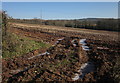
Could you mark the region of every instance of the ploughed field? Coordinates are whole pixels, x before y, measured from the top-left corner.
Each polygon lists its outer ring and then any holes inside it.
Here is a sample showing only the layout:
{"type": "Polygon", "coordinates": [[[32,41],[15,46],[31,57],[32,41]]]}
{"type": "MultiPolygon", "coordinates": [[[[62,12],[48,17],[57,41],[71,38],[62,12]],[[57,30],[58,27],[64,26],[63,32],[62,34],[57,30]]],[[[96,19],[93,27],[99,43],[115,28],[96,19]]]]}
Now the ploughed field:
{"type": "Polygon", "coordinates": [[[35,50],[32,51],[26,54],[13,58],[5,60],[2,60],[2,81],[16,82],[17,81],[31,81],[29,82],[38,81],[64,81],[62,82],[69,81],[92,82],[114,82],[111,72],[113,71],[113,66],[115,65],[115,61],[116,57],[118,57],[120,52],[119,49],[118,33],[116,32],[102,31],[95,30],[79,29],[67,28],[63,27],[47,26],[43,25],[39,26],[37,25],[23,24],[10,23],[9,31],[18,35],[25,36],[37,41],[40,41],[51,44],[51,47],[47,49],[43,48],[35,50]]]}

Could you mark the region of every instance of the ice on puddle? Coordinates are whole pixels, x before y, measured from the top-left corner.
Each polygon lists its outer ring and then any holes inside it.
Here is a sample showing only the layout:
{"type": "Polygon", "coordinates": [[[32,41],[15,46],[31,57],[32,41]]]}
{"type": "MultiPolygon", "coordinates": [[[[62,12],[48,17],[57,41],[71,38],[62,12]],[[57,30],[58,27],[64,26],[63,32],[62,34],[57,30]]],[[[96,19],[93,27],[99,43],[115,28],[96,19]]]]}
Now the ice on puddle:
{"type": "Polygon", "coordinates": [[[56,43],[59,43],[59,41],[56,41],[56,43]]]}
{"type": "Polygon", "coordinates": [[[60,41],[64,39],[65,38],[60,38],[62,39],[57,39],[60,41]]]}
{"type": "Polygon", "coordinates": [[[37,56],[33,56],[27,59],[31,59],[37,56]]]}
{"type": "Polygon", "coordinates": [[[74,80],[74,81],[79,79],[79,74],[76,73],[74,78],[71,79],[74,80]]]}
{"type": "Polygon", "coordinates": [[[48,52],[44,52],[46,53],[43,53],[37,56],[46,55],[47,53],[47,55],[51,54],[48,52]]]}
{"type": "Polygon", "coordinates": [[[73,43],[76,41],[74,40],[70,41],[73,43]]]}
{"type": "Polygon", "coordinates": [[[90,47],[86,46],[82,45],[82,48],[88,48],[90,47]]]}
{"type": "Polygon", "coordinates": [[[80,74],[76,73],[74,78],[71,79],[74,80],[74,81],[80,79],[81,78],[82,79],[85,75],[86,74],[94,71],[94,67],[95,68],[93,63],[91,62],[86,62],[88,63],[84,63],[83,66],[82,64],[79,70],[77,71],[81,73],[80,74]]]}
{"type": "Polygon", "coordinates": [[[89,51],[90,50],[88,46],[85,45],[87,45],[85,41],[87,40],[85,39],[80,39],[79,43],[82,44],[82,49],[86,51],[89,51]]]}
{"type": "Polygon", "coordinates": [[[83,50],[88,51],[90,50],[88,46],[82,46],[83,50]]]}
{"type": "MultiPolygon", "coordinates": [[[[38,56],[44,55],[48,54],[47,55],[51,54],[48,52],[47,52],[37,55],[38,56]]],[[[35,56],[33,56],[27,59],[31,59],[35,57],[37,57],[35,56]]]]}
{"type": "Polygon", "coordinates": [[[88,62],[84,64],[83,64],[80,69],[80,73],[81,72],[80,78],[83,78],[85,75],[86,74],[94,71],[94,67],[95,68],[93,63],[92,62],[88,62]]]}
{"type": "Polygon", "coordinates": [[[73,44],[73,46],[78,46],[75,44],[73,44]]]}
{"type": "MultiPolygon", "coordinates": [[[[76,73],[74,78],[71,79],[74,80],[74,81],[80,79],[81,78],[82,79],[85,75],[86,74],[91,72],[94,71],[94,64],[91,62],[86,62],[88,63],[84,63],[83,66],[82,64],[79,70],[77,71],[81,74],[76,73]]],[[[88,46],[85,45],[87,45],[85,41],[87,40],[85,39],[80,39],[79,43],[83,45],[81,46],[83,50],[88,51],[90,50],[88,46]]]]}
{"type": "Polygon", "coordinates": [[[91,50],[88,48],[83,48],[83,50],[87,51],[91,50]]]}
{"type": "Polygon", "coordinates": [[[82,44],[87,44],[85,43],[86,39],[80,39],[79,43],[82,44]]]}

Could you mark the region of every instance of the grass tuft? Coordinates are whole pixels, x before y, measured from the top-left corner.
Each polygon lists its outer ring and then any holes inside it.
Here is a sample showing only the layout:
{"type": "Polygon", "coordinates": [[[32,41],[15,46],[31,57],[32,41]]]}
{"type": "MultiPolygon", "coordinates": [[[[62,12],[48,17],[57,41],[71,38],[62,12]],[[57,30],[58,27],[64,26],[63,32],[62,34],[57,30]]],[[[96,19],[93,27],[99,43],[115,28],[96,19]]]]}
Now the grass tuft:
{"type": "Polygon", "coordinates": [[[5,58],[12,58],[14,56],[18,56],[29,52],[36,49],[48,47],[51,45],[45,44],[45,43],[32,40],[30,40],[30,39],[26,37],[22,37],[12,33],[9,33],[5,36],[4,37],[2,43],[2,57],[5,58]]]}

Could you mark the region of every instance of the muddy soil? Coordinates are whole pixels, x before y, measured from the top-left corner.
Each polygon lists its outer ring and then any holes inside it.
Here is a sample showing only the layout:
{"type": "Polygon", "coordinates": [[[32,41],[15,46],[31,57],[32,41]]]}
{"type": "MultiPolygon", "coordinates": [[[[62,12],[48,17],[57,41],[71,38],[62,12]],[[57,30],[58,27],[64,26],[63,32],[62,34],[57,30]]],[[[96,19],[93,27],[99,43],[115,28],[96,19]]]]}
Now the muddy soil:
{"type": "Polygon", "coordinates": [[[109,41],[99,40],[94,38],[92,39],[89,38],[85,41],[87,45],[90,49],[89,51],[86,51],[82,49],[82,45],[78,43],[83,37],[78,36],[77,38],[75,34],[75,36],[70,34],[70,33],[65,34],[65,35],[60,33],[56,34],[49,33],[45,32],[25,30],[26,29],[10,28],[13,30],[9,30],[12,32],[16,34],[29,37],[32,39],[39,41],[42,41],[54,45],[47,49],[41,49],[35,50],[21,56],[6,60],[2,60],[2,67],[3,71],[2,76],[2,80],[3,82],[8,81],[8,82],[25,81],[33,82],[36,81],[63,81],[61,82],[70,81],[74,81],[72,78],[74,78],[76,73],[80,73],[78,70],[80,69],[82,65],[88,62],[92,62],[92,63],[94,66],[94,71],[91,71],[87,73],[82,77],[84,78],[78,78],[80,79],[76,80],[75,81],[84,82],[101,82],[99,83],[106,82],[114,82],[113,78],[112,77],[109,72],[112,72],[112,68],[115,63],[115,58],[119,55],[120,51],[119,52],[120,47],[118,45],[119,42],[109,41]]]}

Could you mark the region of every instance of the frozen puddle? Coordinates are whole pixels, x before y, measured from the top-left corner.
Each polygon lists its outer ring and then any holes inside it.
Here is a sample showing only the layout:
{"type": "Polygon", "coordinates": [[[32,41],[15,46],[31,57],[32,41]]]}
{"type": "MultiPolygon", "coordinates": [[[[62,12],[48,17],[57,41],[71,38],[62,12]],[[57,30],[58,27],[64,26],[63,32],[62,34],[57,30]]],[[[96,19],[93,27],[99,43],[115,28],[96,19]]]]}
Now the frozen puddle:
{"type": "Polygon", "coordinates": [[[83,50],[88,51],[90,50],[88,46],[83,46],[85,45],[82,46],[83,50]]]}
{"type": "Polygon", "coordinates": [[[86,74],[94,71],[94,67],[95,68],[93,63],[92,62],[88,62],[83,64],[78,72],[80,72],[82,74],[78,77],[83,78],[85,75],[86,74]]]}
{"type": "Polygon", "coordinates": [[[77,71],[81,73],[80,74],[76,73],[74,78],[71,79],[74,80],[74,81],[80,79],[82,79],[86,74],[94,71],[94,67],[95,68],[93,63],[92,62],[89,62],[85,63],[81,66],[80,70],[77,71]]]}
{"type": "Polygon", "coordinates": [[[59,41],[61,41],[65,38],[60,38],[62,39],[58,39],[55,43],[55,45],[59,43],[59,41]]]}
{"type": "Polygon", "coordinates": [[[77,40],[72,40],[71,42],[74,47],[76,47],[77,46],[75,42],[77,40]]]}
{"type": "Polygon", "coordinates": [[[60,41],[64,39],[65,38],[62,38],[60,39],[57,40],[60,41]]]}
{"type": "MultiPolygon", "coordinates": [[[[83,64],[82,64],[79,70],[77,71],[80,73],[76,73],[74,78],[71,79],[74,81],[80,79],[82,79],[86,74],[94,71],[94,67],[95,68],[93,63],[92,62],[88,62],[83,64]]],[[[90,50],[88,46],[87,47],[86,39],[80,39],[79,44],[83,45],[81,46],[83,50],[88,51],[90,50]]]]}
{"type": "Polygon", "coordinates": [[[46,53],[39,54],[39,55],[28,58],[29,59],[31,59],[35,57],[45,55],[49,55],[51,53],[47,52],[44,52],[46,53]]]}
{"type": "Polygon", "coordinates": [[[74,80],[74,81],[79,79],[79,74],[76,73],[74,78],[71,79],[74,80]]]}
{"type": "Polygon", "coordinates": [[[88,46],[86,46],[86,39],[80,39],[79,44],[80,44],[82,45],[82,49],[86,51],[89,51],[90,50],[88,46]]]}
{"type": "Polygon", "coordinates": [[[110,48],[104,47],[97,47],[97,49],[105,50],[104,49],[106,50],[110,48]]]}
{"type": "Polygon", "coordinates": [[[72,45],[75,47],[78,45],[74,44],[72,45]]]}
{"type": "Polygon", "coordinates": [[[56,40],[55,45],[59,43],[59,41],[57,41],[56,40]]]}
{"type": "Polygon", "coordinates": [[[80,39],[79,43],[83,45],[86,45],[86,41],[85,43],[86,39],[80,39]]]}

